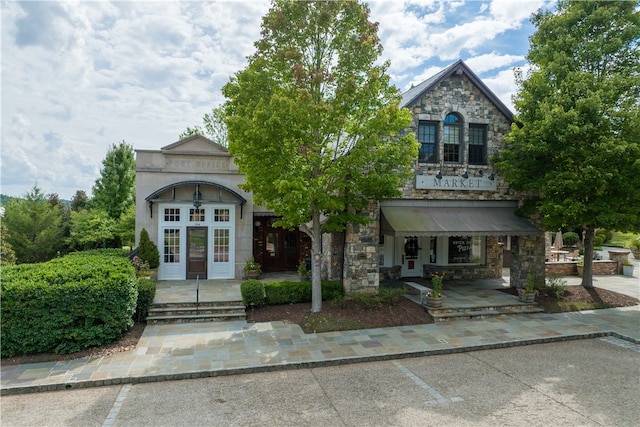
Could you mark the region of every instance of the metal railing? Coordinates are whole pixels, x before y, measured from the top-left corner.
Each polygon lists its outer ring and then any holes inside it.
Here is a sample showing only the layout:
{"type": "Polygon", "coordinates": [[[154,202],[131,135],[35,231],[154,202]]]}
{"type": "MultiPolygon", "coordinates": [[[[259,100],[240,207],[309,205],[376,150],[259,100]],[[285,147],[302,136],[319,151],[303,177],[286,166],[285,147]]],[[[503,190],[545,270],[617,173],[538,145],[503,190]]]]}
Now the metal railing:
{"type": "Polygon", "coordinates": [[[199,275],[197,275],[196,278],[196,315],[200,314],[199,313],[199,275]]]}

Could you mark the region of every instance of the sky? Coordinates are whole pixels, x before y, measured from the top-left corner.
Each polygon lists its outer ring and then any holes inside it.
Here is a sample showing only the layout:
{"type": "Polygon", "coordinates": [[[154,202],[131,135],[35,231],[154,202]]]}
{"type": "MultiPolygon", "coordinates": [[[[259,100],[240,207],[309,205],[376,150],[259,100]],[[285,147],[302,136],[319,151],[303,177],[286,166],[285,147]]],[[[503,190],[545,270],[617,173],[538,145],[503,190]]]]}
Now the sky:
{"type": "MultiPolygon", "coordinates": [[[[260,24],[270,5],[268,0],[185,1],[68,1],[20,2],[1,0],[1,119],[0,194],[23,197],[36,185],[46,194],[55,193],[68,201],[81,189],[89,196],[102,167],[102,162],[111,146],[124,141],[135,149],[159,149],[176,141],[185,129],[201,123],[204,115],[225,101],[220,89],[236,73],[246,67],[246,57],[254,53],[254,42],[260,38],[260,24]]],[[[514,113],[512,96],[517,90],[513,68],[527,69],[526,55],[534,28],[530,21],[531,14],[540,8],[552,7],[550,0],[439,1],[435,0],[368,0],[371,20],[379,23],[379,36],[384,49],[381,59],[390,61],[391,82],[403,92],[461,58],[514,113]]]]}

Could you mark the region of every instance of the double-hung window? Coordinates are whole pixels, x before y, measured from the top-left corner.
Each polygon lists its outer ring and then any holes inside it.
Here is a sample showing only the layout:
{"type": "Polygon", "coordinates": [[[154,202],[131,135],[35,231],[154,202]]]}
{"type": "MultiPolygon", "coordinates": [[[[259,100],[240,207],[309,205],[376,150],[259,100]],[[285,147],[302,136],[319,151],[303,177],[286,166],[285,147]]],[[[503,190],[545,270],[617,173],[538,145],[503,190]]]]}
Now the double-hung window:
{"type": "Polygon", "coordinates": [[[459,163],[461,162],[462,130],[462,121],[458,115],[452,112],[445,117],[443,129],[444,162],[459,163]]]}
{"type": "Polygon", "coordinates": [[[437,133],[438,123],[434,122],[420,121],[418,127],[418,140],[420,144],[419,151],[419,162],[438,162],[438,154],[437,133]]]}
{"type": "Polygon", "coordinates": [[[474,165],[482,165],[487,164],[487,126],[480,124],[469,124],[469,152],[468,163],[474,165]]]}

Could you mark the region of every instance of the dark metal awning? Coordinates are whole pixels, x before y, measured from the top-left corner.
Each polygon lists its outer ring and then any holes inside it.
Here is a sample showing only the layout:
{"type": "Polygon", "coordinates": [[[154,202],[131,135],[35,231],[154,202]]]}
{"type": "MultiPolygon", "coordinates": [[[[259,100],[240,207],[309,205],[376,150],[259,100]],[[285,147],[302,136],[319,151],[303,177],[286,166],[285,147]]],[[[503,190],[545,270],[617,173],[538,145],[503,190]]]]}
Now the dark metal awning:
{"type": "Polygon", "coordinates": [[[516,215],[514,207],[462,206],[382,206],[381,228],[384,234],[396,236],[453,236],[457,235],[474,236],[509,235],[536,235],[542,231],[524,218],[516,215]]]}

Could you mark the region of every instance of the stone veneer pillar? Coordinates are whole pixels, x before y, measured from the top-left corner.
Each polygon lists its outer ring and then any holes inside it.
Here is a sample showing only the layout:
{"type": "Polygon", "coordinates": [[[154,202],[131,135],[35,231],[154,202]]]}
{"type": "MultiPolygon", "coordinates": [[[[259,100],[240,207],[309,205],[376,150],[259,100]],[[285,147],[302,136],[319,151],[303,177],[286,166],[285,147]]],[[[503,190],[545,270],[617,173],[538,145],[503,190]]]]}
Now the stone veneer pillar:
{"type": "Polygon", "coordinates": [[[511,241],[511,250],[513,258],[510,274],[510,286],[520,288],[524,287],[526,283],[528,274],[533,274],[535,284],[543,284],[545,280],[545,241],[544,232],[539,234],[530,236],[512,236],[511,241]]]}
{"type": "Polygon", "coordinates": [[[370,204],[366,212],[360,212],[368,215],[371,221],[365,225],[353,224],[347,225],[345,232],[343,278],[343,284],[345,293],[360,292],[366,292],[377,293],[379,289],[379,277],[378,264],[379,256],[378,252],[379,232],[379,210],[377,202],[373,201],[370,204]]]}

